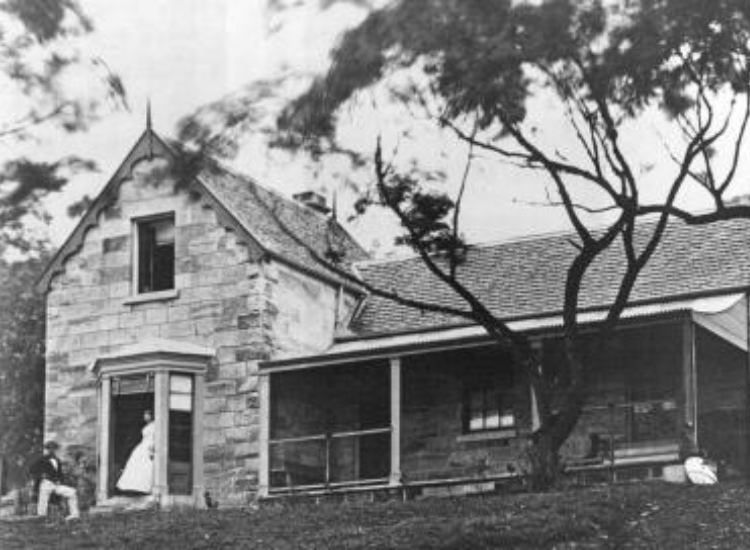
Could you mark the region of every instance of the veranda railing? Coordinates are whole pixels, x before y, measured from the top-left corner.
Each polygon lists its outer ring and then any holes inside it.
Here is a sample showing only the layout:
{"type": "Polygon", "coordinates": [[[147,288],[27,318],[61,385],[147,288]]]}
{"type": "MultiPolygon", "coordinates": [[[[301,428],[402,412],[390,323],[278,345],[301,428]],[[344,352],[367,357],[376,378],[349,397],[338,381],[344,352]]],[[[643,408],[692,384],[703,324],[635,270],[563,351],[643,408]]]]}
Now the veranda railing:
{"type": "Polygon", "coordinates": [[[390,460],[390,427],[323,433],[294,437],[274,438],[269,441],[270,490],[297,490],[375,484],[388,481],[390,460]]]}

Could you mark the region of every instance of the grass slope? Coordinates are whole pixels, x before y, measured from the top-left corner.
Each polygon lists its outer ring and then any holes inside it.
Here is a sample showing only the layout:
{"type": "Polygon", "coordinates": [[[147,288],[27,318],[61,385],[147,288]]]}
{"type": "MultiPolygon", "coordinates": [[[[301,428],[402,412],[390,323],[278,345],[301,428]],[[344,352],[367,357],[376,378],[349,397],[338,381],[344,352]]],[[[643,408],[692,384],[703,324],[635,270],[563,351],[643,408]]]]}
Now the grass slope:
{"type": "Polygon", "coordinates": [[[22,522],[0,522],[0,546],[3,550],[36,548],[85,549],[191,549],[195,548],[320,549],[447,549],[546,548],[750,548],[750,488],[740,484],[726,484],[714,487],[687,487],[654,483],[573,490],[562,493],[496,496],[384,503],[265,506],[256,511],[236,510],[145,512],[90,518],[71,524],[36,519],[22,522]]]}

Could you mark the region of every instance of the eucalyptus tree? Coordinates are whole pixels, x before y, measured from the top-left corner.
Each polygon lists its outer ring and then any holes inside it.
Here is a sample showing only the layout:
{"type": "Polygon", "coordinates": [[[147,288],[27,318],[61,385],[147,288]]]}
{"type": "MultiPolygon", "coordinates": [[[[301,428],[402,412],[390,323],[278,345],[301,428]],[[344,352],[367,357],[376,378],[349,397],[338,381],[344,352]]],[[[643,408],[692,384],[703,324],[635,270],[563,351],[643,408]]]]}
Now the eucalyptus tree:
{"type": "Polygon", "coordinates": [[[428,269],[463,299],[466,307],[454,313],[481,325],[522,364],[537,394],[541,424],[532,437],[531,462],[534,482],[541,487],[554,482],[560,470],[559,450],[574,428],[586,401],[593,361],[587,361],[578,315],[586,275],[603,254],[619,253],[624,268],[613,284],[618,289],[594,335],[595,349],[602,349],[620,319],[639,276],[655,253],[672,218],[697,225],[750,216],[750,207],[732,199],[743,160],[745,135],[750,114],[749,73],[750,4],[739,0],[641,0],[636,3],[562,0],[531,2],[503,0],[401,0],[372,11],[361,24],[346,33],[331,54],[331,67],[285,108],[279,120],[281,141],[291,148],[323,150],[336,147],[341,112],[350,107],[361,92],[385,85],[405,69],[415,75],[409,89],[396,96],[469,146],[522,168],[539,172],[555,192],[551,202],[563,209],[573,229],[573,252],[565,282],[563,301],[565,375],[551,377],[525,335],[516,332],[473,293],[460,274],[466,246],[459,230],[461,207],[467,184],[465,178],[452,196],[426,184],[417,171],[403,172],[384,153],[378,137],[373,161],[374,185],[362,198],[360,209],[376,203],[396,215],[404,231],[401,239],[419,255],[428,269]],[[664,138],[658,194],[623,136],[635,132],[652,133],[655,119],[680,139],[664,138]],[[553,98],[571,139],[565,143],[555,142],[535,123],[533,111],[540,97],[553,98]],[[696,214],[684,207],[684,195],[697,187],[709,200],[710,210],[696,214]]]}
{"type": "MultiPolygon", "coordinates": [[[[743,147],[750,113],[750,4],[741,0],[638,0],[634,2],[590,0],[399,0],[367,5],[369,12],[362,22],[344,34],[331,52],[330,69],[313,79],[302,94],[287,102],[272,130],[263,124],[274,146],[319,157],[345,154],[355,170],[363,167],[372,173],[372,185],[362,190],[355,207],[360,215],[374,206],[384,207],[400,222],[399,242],[412,248],[430,272],[462,298],[463,307],[453,307],[359,281],[370,292],[416,308],[447,313],[480,325],[502,346],[511,352],[528,377],[537,396],[540,426],[533,435],[529,456],[533,483],[540,488],[554,483],[561,470],[559,450],[574,428],[586,403],[595,356],[602,351],[620,320],[641,273],[653,257],[670,223],[707,224],[735,218],[750,218],[750,206],[734,199],[745,159],[743,147]],[[470,290],[461,268],[469,249],[462,235],[463,204],[473,180],[467,176],[480,153],[520,169],[539,173],[538,182],[551,190],[549,204],[564,211],[572,229],[570,263],[565,278],[562,302],[564,364],[552,374],[526,335],[515,331],[470,290]],[[345,122],[368,97],[385,90],[389,99],[405,108],[399,123],[413,133],[425,119],[466,146],[466,163],[453,187],[434,185],[439,176],[415,163],[399,163],[396,144],[383,144],[381,135],[373,134],[371,156],[354,150],[340,134],[345,122]],[[611,280],[615,293],[593,335],[584,339],[578,317],[587,275],[604,255],[619,255],[622,270],[611,280]],[[642,151],[629,145],[647,135],[662,147],[656,167],[643,167],[642,151]],[[709,208],[698,213],[685,207],[687,194],[701,192],[709,208]],[[550,127],[539,111],[556,112],[555,127],[550,127]]],[[[249,94],[248,101],[220,101],[210,109],[220,115],[220,128],[210,128],[191,116],[182,126],[183,137],[213,152],[234,151],[237,136],[259,124],[259,104],[249,94]]],[[[338,254],[321,255],[309,253],[335,270],[338,254]]],[[[260,85],[262,99],[274,96],[281,84],[260,85]]],[[[505,205],[496,204],[499,220],[505,205]]]]}
{"type": "Polygon", "coordinates": [[[42,244],[44,237],[36,237],[26,230],[26,224],[35,219],[46,223],[47,216],[42,204],[44,197],[61,190],[75,174],[97,168],[92,160],[69,155],[49,160],[32,153],[36,145],[43,145],[63,134],[85,131],[98,116],[112,109],[126,106],[126,94],[121,80],[101,58],[86,51],[83,38],[93,30],[93,23],[75,0],[1,0],[0,5],[0,84],[2,88],[0,124],[0,142],[4,147],[0,162],[0,253],[11,247],[25,252],[42,244]]]}

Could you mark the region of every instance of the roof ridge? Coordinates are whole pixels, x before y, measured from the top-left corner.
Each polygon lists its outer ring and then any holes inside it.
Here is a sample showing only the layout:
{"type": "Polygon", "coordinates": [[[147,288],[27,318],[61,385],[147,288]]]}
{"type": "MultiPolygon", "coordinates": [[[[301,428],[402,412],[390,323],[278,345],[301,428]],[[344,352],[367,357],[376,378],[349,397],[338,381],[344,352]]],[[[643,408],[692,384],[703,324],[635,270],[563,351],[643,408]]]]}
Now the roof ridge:
{"type": "MultiPolygon", "coordinates": [[[[570,236],[576,237],[576,232],[572,229],[562,229],[496,239],[467,243],[467,247],[471,249],[480,249],[512,244],[536,241],[543,241],[549,239],[570,236]]],[[[375,258],[368,260],[362,260],[355,265],[365,267],[374,265],[403,262],[419,258],[419,254],[415,252],[408,252],[396,257],[375,258]]],[[[652,216],[656,217],[657,213],[647,217],[641,218],[648,224],[652,224],[656,223],[656,219],[648,219],[652,216]]],[[[591,228],[590,231],[595,232],[602,230],[606,228],[606,224],[602,224],[591,228]]],[[[672,217],[670,222],[681,222],[682,220],[672,217]]],[[[710,212],[710,208],[705,211],[710,212]]],[[[733,220],[723,220],[729,222],[733,220]]]]}
{"type": "MultiPolygon", "coordinates": [[[[467,248],[475,249],[482,248],[488,248],[501,245],[506,245],[521,242],[540,241],[556,237],[562,237],[566,235],[576,235],[571,228],[567,230],[557,230],[507,238],[502,238],[478,242],[467,243],[467,248]]],[[[408,252],[396,257],[374,258],[370,260],[364,260],[356,263],[359,266],[366,266],[401,262],[419,258],[418,252],[408,252]]]]}

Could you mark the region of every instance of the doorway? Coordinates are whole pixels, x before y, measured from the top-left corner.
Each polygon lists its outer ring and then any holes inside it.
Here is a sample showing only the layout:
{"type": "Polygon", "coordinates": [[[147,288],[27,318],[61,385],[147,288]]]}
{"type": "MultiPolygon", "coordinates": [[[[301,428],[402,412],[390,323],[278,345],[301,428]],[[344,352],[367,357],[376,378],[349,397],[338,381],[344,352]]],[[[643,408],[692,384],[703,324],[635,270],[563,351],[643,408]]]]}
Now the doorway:
{"type": "Polygon", "coordinates": [[[205,374],[208,362],[215,354],[214,350],[185,343],[162,340],[151,340],[127,346],[114,354],[98,358],[92,367],[100,382],[97,491],[97,502],[105,502],[116,494],[115,485],[133,450],[142,439],[143,414],[146,409],[152,409],[154,421],[154,472],[152,492],[155,501],[164,506],[172,506],[176,504],[203,505],[203,410],[205,386],[205,374]]]}
{"type": "Polygon", "coordinates": [[[116,488],[117,481],[122,473],[129,457],[142,438],[141,432],[144,426],[143,414],[147,410],[154,411],[154,399],[153,376],[149,374],[112,378],[112,401],[111,428],[113,436],[111,440],[112,448],[110,454],[111,458],[110,475],[108,491],[109,495],[129,495],[116,488]]]}

